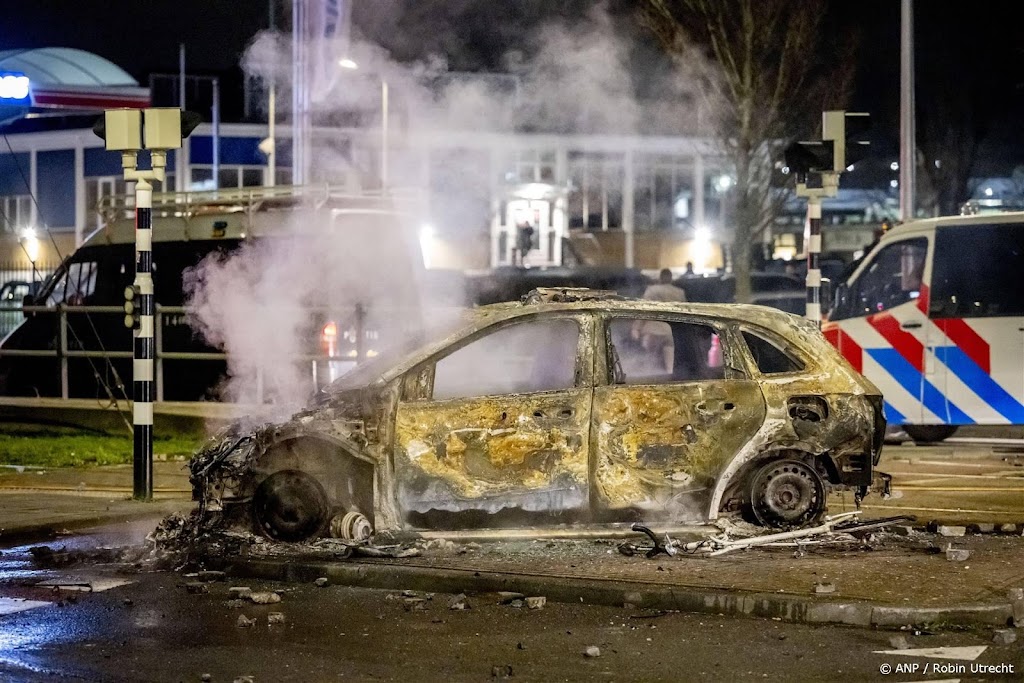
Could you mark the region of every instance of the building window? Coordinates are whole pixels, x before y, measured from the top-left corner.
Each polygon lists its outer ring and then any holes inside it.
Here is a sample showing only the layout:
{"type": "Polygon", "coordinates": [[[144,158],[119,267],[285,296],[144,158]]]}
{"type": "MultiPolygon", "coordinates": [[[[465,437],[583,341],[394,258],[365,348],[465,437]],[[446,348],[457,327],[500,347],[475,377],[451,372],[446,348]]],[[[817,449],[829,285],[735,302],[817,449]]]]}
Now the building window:
{"type": "Polygon", "coordinates": [[[189,191],[205,191],[217,189],[236,189],[244,187],[255,187],[264,185],[264,177],[265,167],[259,166],[225,165],[221,164],[218,169],[217,185],[214,186],[213,167],[209,165],[192,165],[191,171],[189,191]]]}
{"type": "Polygon", "coordinates": [[[581,228],[589,230],[621,229],[623,177],[623,158],[621,154],[570,153],[568,171],[569,193],[568,203],[570,228],[581,228]]]}
{"type": "Polygon", "coordinates": [[[530,183],[555,183],[556,153],[552,150],[520,150],[511,154],[502,165],[503,175],[501,179],[504,184],[511,185],[530,183]]]}
{"type": "Polygon", "coordinates": [[[31,212],[32,204],[31,195],[9,195],[0,197],[0,209],[3,213],[3,231],[15,233],[22,228],[30,227],[32,219],[31,212]]]}
{"type": "Polygon", "coordinates": [[[119,204],[123,208],[129,208],[134,206],[134,197],[127,196],[128,190],[127,185],[122,176],[103,176],[85,178],[86,216],[86,228],[95,230],[104,224],[104,217],[119,204]],[[120,201],[114,199],[120,197],[120,201]]]}
{"type": "Polygon", "coordinates": [[[668,230],[682,226],[690,226],[693,195],[693,167],[691,158],[661,155],[639,155],[635,158],[634,213],[636,230],[668,230]]]}

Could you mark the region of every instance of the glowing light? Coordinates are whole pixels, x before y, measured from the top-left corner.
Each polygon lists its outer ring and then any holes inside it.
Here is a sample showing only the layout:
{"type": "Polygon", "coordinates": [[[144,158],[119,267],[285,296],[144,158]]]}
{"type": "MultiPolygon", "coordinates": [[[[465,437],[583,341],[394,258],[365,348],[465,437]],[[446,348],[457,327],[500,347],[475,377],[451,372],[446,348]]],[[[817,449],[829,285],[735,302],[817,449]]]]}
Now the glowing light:
{"type": "Polygon", "coordinates": [[[6,99],[23,100],[27,98],[29,94],[29,77],[22,75],[8,74],[0,78],[0,99],[6,99]]]}
{"type": "Polygon", "coordinates": [[[429,269],[431,261],[430,256],[433,245],[433,239],[435,235],[434,227],[430,224],[425,224],[420,227],[419,238],[420,246],[424,268],[429,269]]]}
{"type": "Polygon", "coordinates": [[[339,65],[340,67],[352,70],[358,69],[358,64],[352,60],[347,58],[339,59],[339,65]]]}
{"type": "Polygon", "coordinates": [[[323,337],[326,339],[336,339],[338,335],[338,331],[336,323],[332,321],[330,321],[324,325],[322,332],[323,337]]]}
{"type": "Polygon", "coordinates": [[[897,188],[898,186],[898,180],[893,179],[893,180],[890,181],[890,187],[893,188],[897,188]]]}
{"type": "Polygon", "coordinates": [[[850,172],[854,170],[854,165],[852,164],[848,166],[847,165],[846,170],[848,172],[850,172]]]}
{"type": "Polygon", "coordinates": [[[366,356],[370,358],[375,357],[379,355],[378,351],[371,349],[366,351],[366,356]]]}
{"type": "Polygon", "coordinates": [[[711,232],[707,227],[699,226],[694,232],[693,257],[695,268],[702,271],[706,269],[711,253],[711,232]]]}
{"type": "Polygon", "coordinates": [[[733,179],[729,175],[726,174],[719,176],[715,179],[715,186],[718,191],[723,192],[727,191],[733,184],[733,179]]]}
{"type": "Polygon", "coordinates": [[[893,171],[897,171],[899,170],[899,166],[898,162],[895,161],[890,164],[890,169],[893,171]]]}
{"type": "Polygon", "coordinates": [[[38,260],[40,247],[40,242],[37,236],[34,228],[30,227],[22,230],[21,237],[26,254],[30,262],[34,264],[38,260]]]}
{"type": "Polygon", "coordinates": [[[984,192],[985,196],[989,197],[993,196],[993,189],[990,187],[985,187],[984,192]]]}

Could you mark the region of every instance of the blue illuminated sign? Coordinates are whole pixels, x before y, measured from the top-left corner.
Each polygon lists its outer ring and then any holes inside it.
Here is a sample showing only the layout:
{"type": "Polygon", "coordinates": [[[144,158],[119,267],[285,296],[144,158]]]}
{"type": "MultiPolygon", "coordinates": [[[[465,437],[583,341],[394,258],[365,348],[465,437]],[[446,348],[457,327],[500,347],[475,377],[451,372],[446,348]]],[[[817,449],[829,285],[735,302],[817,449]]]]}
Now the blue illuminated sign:
{"type": "Polygon", "coordinates": [[[21,73],[4,72],[0,72],[0,106],[6,105],[11,106],[31,106],[30,89],[30,82],[28,77],[21,73]]]}

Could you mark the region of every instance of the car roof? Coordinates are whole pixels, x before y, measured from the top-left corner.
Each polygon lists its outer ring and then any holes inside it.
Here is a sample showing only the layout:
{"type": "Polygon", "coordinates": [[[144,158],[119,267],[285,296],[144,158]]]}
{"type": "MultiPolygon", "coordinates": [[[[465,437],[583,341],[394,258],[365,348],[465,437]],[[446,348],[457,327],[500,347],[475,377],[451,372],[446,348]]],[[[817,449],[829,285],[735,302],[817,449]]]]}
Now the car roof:
{"type": "Polygon", "coordinates": [[[1017,223],[1024,224],[1024,212],[1007,212],[996,214],[983,214],[950,216],[919,219],[900,224],[885,233],[880,242],[884,244],[903,237],[924,233],[937,228],[959,228],[968,229],[974,226],[1008,223],[1017,223]]]}

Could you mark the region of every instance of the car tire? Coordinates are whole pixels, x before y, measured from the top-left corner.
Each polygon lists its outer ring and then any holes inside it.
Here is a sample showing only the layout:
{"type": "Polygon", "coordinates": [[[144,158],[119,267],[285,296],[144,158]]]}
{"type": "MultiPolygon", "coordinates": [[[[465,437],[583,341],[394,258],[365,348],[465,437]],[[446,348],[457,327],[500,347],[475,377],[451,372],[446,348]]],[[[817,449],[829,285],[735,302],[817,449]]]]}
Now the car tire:
{"type": "Polygon", "coordinates": [[[328,496],[318,481],[306,472],[290,469],[275,472],[266,477],[257,488],[253,497],[252,508],[253,521],[258,532],[273,540],[285,542],[303,542],[320,536],[329,521],[330,507],[328,496]]]}
{"type": "Polygon", "coordinates": [[[777,528],[797,528],[815,524],[825,511],[826,493],[824,481],[813,465],[798,459],[780,459],[768,462],[759,468],[750,480],[749,495],[749,506],[753,519],[762,526],[777,528]]]}
{"type": "Polygon", "coordinates": [[[952,436],[956,431],[958,427],[954,425],[914,425],[908,424],[901,427],[911,439],[917,443],[938,443],[952,436]]]}

